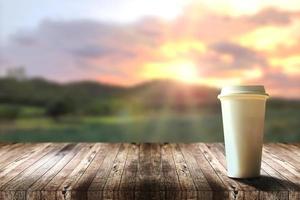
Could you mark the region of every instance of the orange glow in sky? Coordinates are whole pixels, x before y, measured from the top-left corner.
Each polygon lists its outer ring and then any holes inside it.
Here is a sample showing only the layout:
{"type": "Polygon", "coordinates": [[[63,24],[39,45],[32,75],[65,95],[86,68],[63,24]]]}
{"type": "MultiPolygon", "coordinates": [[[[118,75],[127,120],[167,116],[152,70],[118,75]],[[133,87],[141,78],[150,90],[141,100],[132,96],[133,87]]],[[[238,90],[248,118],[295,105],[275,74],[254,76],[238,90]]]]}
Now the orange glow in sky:
{"type": "Polygon", "coordinates": [[[163,79],[171,79],[181,81],[187,83],[196,83],[198,82],[200,78],[198,74],[196,66],[191,62],[189,61],[174,61],[176,62],[162,63],[152,63],[146,64],[144,68],[142,69],[141,74],[145,79],[156,79],[154,78],[163,79]]]}
{"type": "Polygon", "coordinates": [[[264,84],[269,91],[285,97],[300,98],[300,0],[254,0],[250,1],[234,0],[220,0],[216,1],[202,0],[155,0],[151,1],[143,0],[124,0],[115,2],[88,0],[81,4],[66,1],[62,1],[53,7],[53,1],[28,0],[19,2],[11,1],[1,1],[1,16],[4,20],[0,21],[0,76],[5,75],[5,71],[11,67],[24,66],[29,77],[42,77],[61,82],[83,80],[94,80],[107,83],[127,86],[137,84],[152,79],[172,79],[187,83],[200,84],[218,87],[234,84],[264,84]],[[20,11],[19,7],[25,8],[20,11]]]}

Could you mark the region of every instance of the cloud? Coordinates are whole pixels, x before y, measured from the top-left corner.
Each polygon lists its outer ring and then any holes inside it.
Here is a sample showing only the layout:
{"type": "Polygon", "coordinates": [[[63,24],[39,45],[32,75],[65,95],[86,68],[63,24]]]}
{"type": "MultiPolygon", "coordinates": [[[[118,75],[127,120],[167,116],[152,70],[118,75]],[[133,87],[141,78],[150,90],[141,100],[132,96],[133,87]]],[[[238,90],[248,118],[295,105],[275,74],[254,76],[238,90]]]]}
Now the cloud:
{"type": "MultiPolygon", "coordinates": [[[[239,78],[245,82],[257,81],[273,87],[286,88],[297,88],[295,83],[300,77],[288,74],[281,75],[283,71],[276,71],[269,61],[272,54],[254,50],[248,46],[241,45],[236,39],[245,34],[266,26],[277,26],[287,28],[299,14],[299,12],[284,11],[273,8],[267,8],[253,15],[230,16],[205,10],[201,11],[196,6],[191,10],[184,10],[182,14],[172,21],[165,21],[158,18],[147,17],[133,23],[125,24],[120,24],[89,20],[75,20],[71,21],[47,20],[42,21],[36,29],[19,31],[12,35],[9,40],[0,46],[0,68],[4,68],[21,65],[26,67],[27,73],[31,76],[41,76],[60,81],[67,81],[85,79],[91,79],[110,82],[118,84],[133,84],[143,80],[139,73],[147,63],[172,63],[177,60],[188,60],[194,62],[199,69],[200,74],[206,78],[213,78],[221,80],[227,78],[239,78]],[[167,44],[171,44],[164,50],[168,52],[162,52],[161,48],[167,44]],[[281,81],[286,82],[290,86],[280,86],[281,81]]],[[[299,42],[292,46],[286,47],[281,52],[288,56],[293,53],[299,56],[299,42]]],[[[275,51],[276,55],[281,53],[275,51]]]]}
{"type": "MultiPolygon", "coordinates": [[[[160,31],[157,19],[149,18],[142,23],[144,27],[137,24],[123,25],[102,23],[102,22],[86,20],[69,21],[61,22],[63,21],[44,20],[36,30],[28,31],[21,31],[14,34],[6,44],[0,49],[5,49],[1,57],[11,61],[10,66],[25,65],[29,75],[36,76],[46,76],[47,78],[65,81],[76,79],[97,79],[104,76],[114,76],[125,79],[123,81],[133,82],[134,78],[134,70],[138,67],[140,63],[148,59],[156,57],[155,53],[155,49],[160,45],[159,38],[160,31]],[[154,29],[157,25],[157,31],[154,29]],[[148,27],[146,23],[150,23],[148,27]]],[[[7,63],[2,62],[2,66],[7,63]]]]}
{"type": "Polygon", "coordinates": [[[175,37],[182,37],[186,36],[193,37],[209,42],[224,41],[224,40],[233,39],[241,35],[252,31],[261,27],[268,26],[286,26],[290,24],[293,20],[300,16],[300,12],[292,11],[284,11],[277,8],[266,8],[253,15],[249,15],[233,16],[219,13],[215,13],[210,10],[208,10],[201,5],[194,5],[186,8],[182,15],[177,18],[173,23],[171,28],[175,35],[175,37]]]}
{"type": "Polygon", "coordinates": [[[300,89],[299,84],[300,78],[300,74],[288,74],[284,73],[281,69],[276,69],[268,68],[263,75],[263,76],[256,79],[251,80],[245,83],[253,84],[253,83],[257,84],[261,84],[265,85],[268,92],[271,96],[272,97],[280,96],[282,97],[283,96],[287,98],[298,98],[299,100],[300,89]]]}
{"type": "Polygon", "coordinates": [[[267,62],[265,58],[254,51],[248,48],[241,46],[237,44],[225,42],[221,42],[212,45],[212,49],[221,54],[230,55],[233,59],[233,60],[230,64],[231,67],[236,69],[241,68],[247,68],[252,67],[256,65],[262,66],[266,66],[267,62]]]}
{"type": "Polygon", "coordinates": [[[300,12],[286,11],[281,10],[274,8],[270,7],[262,10],[255,15],[253,16],[246,17],[245,20],[258,25],[286,25],[290,23],[295,17],[299,17],[300,16],[300,12]]]}

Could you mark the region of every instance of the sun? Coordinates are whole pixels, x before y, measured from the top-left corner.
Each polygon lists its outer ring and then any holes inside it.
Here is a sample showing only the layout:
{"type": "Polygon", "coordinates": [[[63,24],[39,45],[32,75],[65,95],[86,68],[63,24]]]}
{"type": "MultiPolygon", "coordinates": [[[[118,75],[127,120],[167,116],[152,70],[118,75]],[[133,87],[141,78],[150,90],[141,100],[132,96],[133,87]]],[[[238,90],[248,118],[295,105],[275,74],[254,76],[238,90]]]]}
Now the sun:
{"type": "Polygon", "coordinates": [[[197,81],[198,79],[198,73],[196,68],[194,64],[193,66],[193,63],[185,63],[183,64],[178,64],[177,66],[175,65],[173,70],[174,76],[174,78],[180,81],[188,83],[193,83],[197,81]]]}
{"type": "Polygon", "coordinates": [[[199,78],[199,74],[197,68],[193,62],[187,61],[172,61],[174,62],[154,63],[150,63],[146,64],[142,71],[141,75],[145,78],[148,79],[172,79],[187,83],[194,83],[198,82],[199,78]]]}

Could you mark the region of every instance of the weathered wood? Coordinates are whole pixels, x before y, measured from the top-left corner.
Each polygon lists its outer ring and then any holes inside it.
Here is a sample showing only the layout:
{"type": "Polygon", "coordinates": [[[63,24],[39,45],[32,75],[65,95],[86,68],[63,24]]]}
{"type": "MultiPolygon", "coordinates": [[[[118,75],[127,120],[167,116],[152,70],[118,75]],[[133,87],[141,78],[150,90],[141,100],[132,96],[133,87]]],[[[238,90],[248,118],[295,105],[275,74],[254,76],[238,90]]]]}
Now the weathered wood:
{"type": "MultiPolygon", "coordinates": [[[[22,166],[22,169],[25,169],[27,165],[25,164],[32,158],[34,158],[36,160],[40,159],[39,158],[35,156],[39,155],[43,156],[43,151],[45,148],[50,146],[50,143],[41,143],[43,144],[39,144],[35,145],[33,150],[32,151],[30,150],[22,151],[23,153],[24,154],[20,153],[20,156],[13,157],[13,156],[10,158],[15,158],[14,161],[6,165],[5,164],[1,162],[0,177],[0,179],[5,176],[11,171],[13,170],[16,172],[14,169],[18,167],[18,166],[22,166]]],[[[48,148],[49,150],[51,149],[49,148],[48,148]]],[[[29,163],[28,167],[30,165],[29,163]]],[[[11,173],[10,174],[11,176],[11,173]]]]}
{"type": "MultiPolygon", "coordinates": [[[[207,145],[202,143],[198,145],[199,148],[202,152],[215,171],[223,182],[229,189],[229,198],[236,199],[243,199],[243,189],[244,189],[240,182],[236,181],[235,181],[227,176],[227,172],[225,164],[225,158],[224,160],[222,156],[220,156],[220,151],[215,151],[213,152],[207,145]]],[[[251,189],[247,188],[248,190],[252,191],[251,189]]]]}
{"type": "MultiPolygon", "coordinates": [[[[0,178],[0,187],[4,186],[6,183],[14,178],[23,171],[30,167],[41,158],[43,157],[51,151],[54,149],[52,148],[59,145],[57,144],[58,145],[54,145],[48,146],[40,151],[37,152],[33,154],[25,161],[21,163],[17,166],[9,171],[10,170],[6,170],[6,174],[5,172],[0,178]]],[[[6,196],[6,191],[2,189],[1,192],[0,199],[4,198],[5,200],[4,196],[6,196]]],[[[13,191],[12,190],[11,195],[15,192],[13,191]]]]}
{"type": "Polygon", "coordinates": [[[173,160],[171,145],[169,144],[163,144],[161,148],[162,169],[162,179],[164,186],[164,198],[169,199],[181,199],[182,195],[180,186],[179,182],[179,178],[177,174],[174,159],[173,160]]]}
{"type": "Polygon", "coordinates": [[[272,148],[272,150],[269,149],[264,147],[263,151],[265,156],[266,157],[273,160],[280,165],[285,166],[283,167],[294,175],[294,176],[299,177],[300,177],[300,169],[289,163],[291,162],[291,161],[287,159],[284,155],[280,154],[279,156],[277,153],[277,149],[275,152],[275,148],[272,148]]]}
{"type": "MultiPolygon", "coordinates": [[[[267,144],[263,147],[268,151],[274,153],[278,156],[282,157],[284,160],[296,168],[298,168],[299,174],[300,172],[300,157],[297,150],[293,151],[292,151],[287,147],[283,145],[277,144],[267,144]]],[[[292,146],[291,148],[293,148],[292,146]]]]}
{"type": "Polygon", "coordinates": [[[56,194],[58,193],[65,194],[66,192],[63,187],[63,190],[60,190],[61,187],[60,187],[63,183],[70,175],[73,171],[79,164],[86,155],[94,145],[95,144],[84,144],[81,149],[72,159],[72,160],[65,165],[62,170],[60,170],[50,182],[46,184],[42,190],[41,189],[41,194],[42,198],[52,199],[56,199],[56,194]]]}
{"type": "Polygon", "coordinates": [[[23,153],[22,149],[28,149],[28,148],[33,146],[32,144],[28,143],[22,144],[24,143],[18,143],[13,145],[12,146],[12,147],[5,150],[0,157],[0,162],[4,164],[2,165],[5,166],[5,163],[9,162],[10,161],[12,160],[10,159],[16,159],[18,155],[19,156],[22,152],[23,153]]]}
{"type": "Polygon", "coordinates": [[[116,144],[113,149],[109,152],[103,161],[102,165],[100,166],[98,171],[97,171],[96,175],[92,181],[88,189],[88,199],[102,199],[103,197],[103,192],[106,182],[114,163],[114,159],[115,160],[118,153],[121,145],[120,144],[116,144]]]}
{"type": "Polygon", "coordinates": [[[223,144],[206,144],[202,143],[188,144],[154,144],[148,143],[138,144],[81,143],[77,144],[63,143],[0,143],[0,183],[0,200],[5,199],[113,199],[214,199],[300,199],[300,170],[299,166],[300,154],[300,147],[298,143],[290,144],[278,143],[264,145],[263,151],[261,177],[252,179],[232,179],[227,176],[225,150],[223,144]]]}
{"type": "Polygon", "coordinates": [[[27,193],[26,195],[28,199],[38,199],[42,198],[42,196],[41,192],[44,188],[63,168],[68,163],[69,163],[80,150],[83,146],[82,144],[77,144],[73,149],[69,149],[69,152],[65,154],[65,156],[55,164],[56,165],[49,170],[40,178],[33,184],[30,187],[27,191],[27,193]]]}
{"type": "Polygon", "coordinates": [[[139,156],[137,176],[135,190],[138,192],[135,192],[135,198],[140,199],[145,199],[145,197],[149,199],[158,199],[161,194],[159,190],[163,186],[160,175],[161,175],[161,152],[160,145],[158,144],[153,144],[147,143],[145,144],[141,144],[139,147],[139,156]],[[146,197],[145,192],[149,192],[149,193],[146,197]]]}
{"type": "MultiPolygon", "coordinates": [[[[162,177],[162,163],[161,148],[161,144],[152,144],[151,147],[151,173],[153,184],[152,182],[153,191],[157,191],[151,196],[156,198],[157,199],[161,199],[159,198],[164,197],[165,193],[166,192],[162,191],[163,186],[162,177]],[[157,192],[158,190],[159,192],[159,193],[157,192]]],[[[141,159],[140,162],[142,161],[141,159]]]]}
{"type": "Polygon", "coordinates": [[[175,164],[177,175],[179,179],[180,186],[184,196],[181,198],[186,199],[197,199],[197,191],[192,178],[190,172],[187,167],[187,165],[181,152],[179,146],[175,144],[171,144],[172,151],[173,157],[175,164]]]}
{"type": "Polygon", "coordinates": [[[11,168],[7,165],[11,165],[15,161],[19,161],[25,159],[37,150],[43,147],[42,146],[41,144],[27,144],[29,145],[24,145],[24,147],[20,147],[20,148],[24,148],[27,150],[25,151],[21,151],[19,148],[15,149],[14,154],[6,153],[7,154],[0,157],[4,160],[1,161],[1,167],[2,167],[1,171],[6,170],[4,169],[11,168]]]}
{"type": "Polygon", "coordinates": [[[117,156],[114,161],[112,169],[107,179],[106,183],[104,187],[103,198],[106,199],[114,199],[118,197],[118,193],[114,191],[118,191],[120,182],[121,180],[128,153],[128,144],[121,144],[118,155],[117,156]]]}
{"type": "Polygon", "coordinates": [[[187,151],[186,146],[187,145],[180,144],[180,148],[185,160],[185,162],[190,173],[196,188],[197,192],[197,198],[200,199],[212,199],[213,195],[213,192],[206,178],[203,173],[202,169],[201,168],[198,164],[196,159],[192,156],[190,152],[187,151]]]}
{"type": "Polygon", "coordinates": [[[300,199],[300,192],[296,192],[299,191],[300,191],[300,185],[297,185],[286,178],[273,168],[272,167],[270,164],[264,161],[262,161],[262,167],[270,176],[274,178],[288,189],[289,197],[291,199],[300,199]],[[292,197],[294,198],[291,198],[292,197]]]}
{"type": "Polygon", "coordinates": [[[97,153],[100,149],[101,146],[98,144],[94,144],[86,154],[82,157],[80,162],[74,169],[70,174],[64,181],[60,187],[59,188],[56,195],[57,195],[57,199],[71,199],[72,195],[72,191],[73,187],[81,177],[84,173],[93,160],[97,153]]]}
{"type": "MultiPolygon", "coordinates": [[[[12,155],[13,152],[14,154],[15,149],[22,148],[23,148],[27,145],[23,143],[14,143],[16,144],[9,145],[5,145],[1,148],[0,155],[0,162],[1,162],[7,158],[8,157],[12,155]]],[[[26,144],[29,145],[31,144],[26,144]]]]}
{"type": "Polygon", "coordinates": [[[107,152],[111,151],[113,149],[113,145],[103,144],[101,144],[101,148],[100,149],[97,153],[91,164],[88,167],[85,172],[80,178],[74,186],[72,187],[71,196],[72,197],[80,196],[83,199],[87,199],[88,197],[87,189],[88,189],[94,177],[95,177],[100,165],[101,165],[104,159],[107,155],[107,152]]]}
{"type": "Polygon", "coordinates": [[[185,144],[184,149],[189,151],[195,158],[204,175],[212,190],[212,198],[215,199],[228,199],[229,197],[229,193],[232,189],[226,185],[224,183],[214,169],[207,159],[203,154],[201,150],[199,149],[197,144],[189,144],[191,145],[186,145],[185,144]]]}
{"type": "MultiPolygon", "coordinates": [[[[259,199],[288,199],[288,195],[287,188],[283,185],[276,179],[275,178],[270,176],[263,168],[261,171],[261,177],[252,179],[246,179],[238,181],[239,183],[243,185],[243,190],[249,191],[250,190],[260,191],[261,192],[256,192],[257,195],[259,195],[259,199]]],[[[224,145],[216,144],[212,144],[211,146],[212,150],[215,147],[219,149],[222,154],[219,158],[220,162],[222,162],[225,167],[225,152],[224,145]]],[[[252,198],[254,196],[253,195],[254,191],[252,194],[252,198]]]]}
{"type": "MultiPolygon", "coordinates": [[[[22,196],[22,197],[26,195],[26,191],[24,188],[28,187],[30,184],[36,180],[36,178],[39,178],[41,173],[48,169],[43,169],[42,166],[50,160],[54,158],[55,161],[57,158],[57,153],[65,147],[68,145],[66,144],[62,144],[60,145],[56,145],[52,148],[50,152],[37,161],[32,165],[23,171],[17,176],[12,179],[11,179],[0,188],[1,191],[5,191],[3,193],[6,191],[10,191],[9,195],[12,197],[17,196],[22,196]],[[38,170],[37,177],[34,173],[38,170]],[[14,192],[11,191],[13,190],[14,192]]],[[[7,193],[3,195],[7,196],[7,193]]]]}
{"type": "Polygon", "coordinates": [[[133,144],[132,143],[129,147],[127,159],[124,168],[124,170],[120,184],[119,191],[119,199],[126,199],[130,200],[131,199],[135,199],[135,188],[137,176],[139,157],[139,145],[133,144]]]}
{"type": "Polygon", "coordinates": [[[32,173],[33,172],[39,167],[47,161],[58,151],[63,148],[65,144],[64,145],[58,144],[54,144],[56,145],[50,146],[52,147],[44,150],[46,151],[40,152],[38,153],[40,154],[34,154],[34,157],[32,157],[25,163],[18,166],[12,171],[11,172],[4,175],[1,179],[0,186],[0,190],[4,191],[7,187],[8,188],[14,189],[13,184],[18,182],[22,177],[32,173]]]}

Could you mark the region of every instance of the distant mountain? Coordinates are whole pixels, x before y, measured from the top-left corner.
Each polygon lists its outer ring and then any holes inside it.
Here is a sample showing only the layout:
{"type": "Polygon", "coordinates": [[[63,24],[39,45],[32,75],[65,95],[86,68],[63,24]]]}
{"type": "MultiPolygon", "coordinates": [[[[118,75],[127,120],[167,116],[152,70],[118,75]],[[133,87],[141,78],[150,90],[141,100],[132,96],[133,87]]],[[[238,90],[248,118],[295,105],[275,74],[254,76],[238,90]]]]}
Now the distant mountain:
{"type": "Polygon", "coordinates": [[[116,94],[122,94],[126,89],[122,87],[109,85],[96,82],[88,81],[77,82],[62,84],[57,83],[38,78],[26,80],[18,80],[7,78],[2,78],[0,81],[0,102],[11,103],[29,104],[36,105],[45,105],[59,98],[67,98],[82,102],[85,101],[89,101],[93,99],[103,99],[108,98],[116,94]]]}
{"type": "Polygon", "coordinates": [[[0,81],[0,102],[5,103],[15,103],[26,104],[43,105],[47,102],[56,97],[62,93],[62,87],[58,84],[53,82],[49,82],[42,79],[21,80],[17,80],[9,78],[2,78],[0,81]]]}
{"type": "Polygon", "coordinates": [[[166,106],[173,107],[180,110],[190,108],[202,106],[208,106],[217,104],[217,96],[219,92],[218,89],[197,85],[187,84],[171,80],[154,80],[148,82],[142,83],[131,88],[130,88],[126,94],[126,98],[131,99],[129,100],[140,104],[144,104],[145,107],[164,107],[166,106]]]}
{"type": "MultiPolygon", "coordinates": [[[[88,105],[94,104],[90,109],[91,110],[103,105],[107,106],[113,104],[137,107],[144,109],[157,109],[170,108],[178,110],[194,109],[198,108],[211,107],[215,108],[218,102],[217,96],[219,92],[219,89],[198,85],[186,84],[171,80],[155,80],[143,83],[130,87],[125,87],[90,81],[84,81],[61,84],[41,79],[17,80],[6,78],[0,78],[0,103],[11,103],[31,105],[45,106],[58,99],[67,99],[75,105],[79,109],[88,105]]],[[[300,101],[296,101],[277,99],[272,99],[269,104],[270,106],[283,107],[291,107],[300,108],[300,101]]]]}

